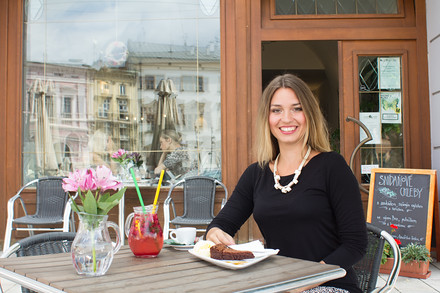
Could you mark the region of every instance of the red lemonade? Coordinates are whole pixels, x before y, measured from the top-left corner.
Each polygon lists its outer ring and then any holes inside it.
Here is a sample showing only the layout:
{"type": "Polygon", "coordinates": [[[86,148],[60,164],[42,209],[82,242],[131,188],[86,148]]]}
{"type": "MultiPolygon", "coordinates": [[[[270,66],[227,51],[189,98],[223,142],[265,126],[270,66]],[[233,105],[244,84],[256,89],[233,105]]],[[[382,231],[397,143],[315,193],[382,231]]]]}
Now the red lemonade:
{"type": "Polygon", "coordinates": [[[160,252],[163,246],[163,232],[159,222],[157,214],[151,214],[135,213],[128,237],[128,243],[133,253],[136,257],[140,257],[147,258],[156,257],[160,252]]]}

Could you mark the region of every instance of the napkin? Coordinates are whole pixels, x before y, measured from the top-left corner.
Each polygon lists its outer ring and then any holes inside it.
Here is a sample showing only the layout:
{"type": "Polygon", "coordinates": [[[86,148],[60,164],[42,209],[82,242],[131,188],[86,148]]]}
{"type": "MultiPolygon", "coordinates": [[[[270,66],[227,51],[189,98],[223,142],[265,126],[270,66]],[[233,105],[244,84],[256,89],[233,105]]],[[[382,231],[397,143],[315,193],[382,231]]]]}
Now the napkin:
{"type": "Polygon", "coordinates": [[[232,245],[228,246],[230,247],[237,250],[246,250],[255,253],[269,254],[270,255],[279,253],[279,249],[268,249],[264,248],[264,246],[261,241],[257,240],[256,240],[251,242],[240,244],[232,245]]]}

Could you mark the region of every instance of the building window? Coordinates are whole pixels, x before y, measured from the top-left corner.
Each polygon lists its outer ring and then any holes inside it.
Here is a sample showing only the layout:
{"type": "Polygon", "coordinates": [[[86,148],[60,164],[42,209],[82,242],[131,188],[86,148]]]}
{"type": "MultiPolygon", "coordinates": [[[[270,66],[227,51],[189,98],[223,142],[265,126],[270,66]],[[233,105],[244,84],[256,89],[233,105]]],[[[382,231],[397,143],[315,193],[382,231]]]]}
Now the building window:
{"type": "MultiPolygon", "coordinates": [[[[159,139],[162,129],[177,129],[182,140],[181,151],[188,155],[181,175],[190,174],[211,176],[221,180],[221,97],[216,84],[220,77],[220,1],[214,1],[209,10],[201,8],[199,0],[179,0],[172,2],[127,1],[122,6],[118,0],[101,1],[98,8],[93,3],[73,0],[60,1],[44,1],[43,14],[36,13],[34,1],[38,7],[39,1],[31,0],[25,8],[23,62],[23,106],[23,133],[22,166],[24,183],[38,177],[54,175],[66,175],[62,159],[62,149],[53,146],[63,146],[67,137],[74,138],[68,141],[72,170],[100,165],[115,166],[110,157],[112,151],[122,148],[129,152],[139,152],[143,158],[145,171],[154,170],[162,154],[159,139]],[[41,92],[34,80],[44,81],[53,84],[46,106],[49,116],[53,116],[43,137],[33,106],[41,92]],[[44,145],[53,147],[42,151],[36,149],[36,142],[46,139],[44,145]],[[69,127],[59,129],[59,118],[66,118],[63,123],[69,123],[69,127]],[[45,36],[44,46],[41,46],[41,36],[45,36]],[[78,37],[66,39],[65,35],[73,35],[78,37]],[[55,47],[58,53],[52,53],[55,47]]],[[[170,180],[166,178],[162,184],[169,184],[170,180]]]]}
{"type": "Polygon", "coordinates": [[[106,82],[101,82],[100,85],[100,92],[102,95],[106,95],[110,94],[110,84],[106,82]]]}
{"type": "Polygon", "coordinates": [[[278,15],[343,15],[352,14],[356,15],[375,14],[399,14],[399,9],[398,0],[299,0],[295,1],[289,0],[271,0],[275,2],[275,14],[278,15]]]}
{"type": "Polygon", "coordinates": [[[123,120],[127,120],[129,119],[128,102],[126,99],[120,99],[118,100],[119,108],[119,119],[123,120]]]}
{"type": "Polygon", "coordinates": [[[107,118],[109,117],[110,107],[110,99],[104,99],[104,100],[100,107],[98,112],[98,116],[101,118],[107,118]]]}
{"type": "Polygon", "coordinates": [[[202,76],[182,76],[181,79],[181,91],[185,91],[196,92],[196,91],[203,92],[204,90],[204,80],[202,76]]]}
{"type": "Polygon", "coordinates": [[[145,76],[145,89],[148,90],[154,90],[155,88],[155,77],[153,76],[145,76]]]}
{"type": "Polygon", "coordinates": [[[68,96],[64,96],[63,99],[63,106],[62,110],[63,118],[71,118],[72,116],[72,97],[68,96]]]}
{"type": "Polygon", "coordinates": [[[119,95],[125,96],[126,94],[126,88],[125,84],[120,84],[119,87],[119,95]]]}

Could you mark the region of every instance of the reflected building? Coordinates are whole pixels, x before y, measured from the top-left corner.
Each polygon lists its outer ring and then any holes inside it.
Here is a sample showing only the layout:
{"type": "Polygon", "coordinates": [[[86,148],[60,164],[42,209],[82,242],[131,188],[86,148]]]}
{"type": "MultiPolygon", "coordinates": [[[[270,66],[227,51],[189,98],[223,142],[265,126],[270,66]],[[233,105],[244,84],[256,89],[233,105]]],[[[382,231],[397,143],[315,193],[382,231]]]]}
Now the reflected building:
{"type": "MultiPolygon", "coordinates": [[[[198,173],[220,178],[221,162],[220,64],[220,42],[214,42],[205,47],[181,46],[162,44],[154,44],[128,41],[126,58],[121,63],[110,63],[105,60],[98,60],[93,66],[70,64],[45,64],[34,62],[26,62],[27,77],[26,84],[27,97],[23,109],[25,126],[23,159],[25,172],[25,181],[48,175],[67,175],[69,171],[81,168],[105,164],[117,172],[117,168],[110,158],[111,154],[120,148],[141,153],[145,161],[150,163],[152,154],[161,154],[159,146],[152,146],[154,133],[157,133],[158,97],[158,86],[161,80],[171,81],[174,86],[172,93],[176,101],[176,118],[175,129],[182,134],[182,142],[195,164],[198,173]],[[48,116],[47,125],[43,130],[38,113],[44,113],[48,116]],[[39,100],[44,100],[44,108],[38,107],[39,100]]],[[[147,168],[151,170],[155,163],[151,163],[147,168]]]]}

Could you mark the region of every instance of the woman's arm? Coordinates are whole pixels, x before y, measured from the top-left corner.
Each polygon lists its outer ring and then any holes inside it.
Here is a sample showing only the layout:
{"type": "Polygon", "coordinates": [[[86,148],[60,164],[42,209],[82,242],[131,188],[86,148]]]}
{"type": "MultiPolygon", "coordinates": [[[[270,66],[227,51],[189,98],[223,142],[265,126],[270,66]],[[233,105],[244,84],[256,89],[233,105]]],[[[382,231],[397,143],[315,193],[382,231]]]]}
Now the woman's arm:
{"type": "Polygon", "coordinates": [[[260,169],[255,163],[246,169],[240,178],[232,194],[223,208],[207,228],[206,236],[211,238],[213,242],[217,243],[216,241],[226,244],[231,241],[235,234],[249,217],[252,214],[254,205],[253,201],[254,185],[257,180],[256,177],[260,169]],[[211,229],[215,229],[216,227],[217,229],[211,232],[211,229]]]}
{"type": "Polygon", "coordinates": [[[338,235],[341,244],[337,249],[323,259],[324,262],[330,264],[336,264],[346,268],[350,267],[361,259],[365,253],[367,244],[367,237],[365,217],[357,180],[349,167],[341,155],[334,153],[338,157],[333,157],[328,164],[328,172],[327,181],[329,199],[336,219],[338,235]]]}
{"type": "Polygon", "coordinates": [[[164,151],[161,155],[160,160],[159,158],[158,166],[154,169],[154,173],[157,174],[161,173],[161,171],[166,169],[166,167],[163,163],[165,159],[166,155],[164,151]]]}

